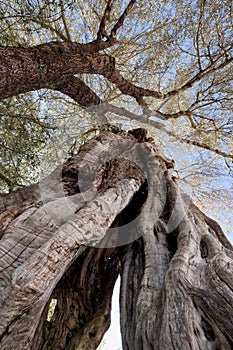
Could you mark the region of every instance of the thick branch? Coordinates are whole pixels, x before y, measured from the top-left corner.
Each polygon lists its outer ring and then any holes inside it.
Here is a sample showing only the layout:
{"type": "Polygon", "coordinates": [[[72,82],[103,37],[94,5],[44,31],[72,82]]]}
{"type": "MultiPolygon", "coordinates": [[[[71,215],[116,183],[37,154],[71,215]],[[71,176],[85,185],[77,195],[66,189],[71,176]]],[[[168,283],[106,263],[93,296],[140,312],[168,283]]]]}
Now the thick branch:
{"type": "Polygon", "coordinates": [[[0,50],[2,71],[1,78],[0,98],[3,99],[17,94],[44,88],[51,88],[53,84],[63,76],[71,75],[79,73],[103,74],[105,70],[112,70],[115,64],[115,60],[107,55],[93,54],[88,53],[84,46],[73,43],[56,43],[45,44],[30,48],[1,47],[0,50]]]}
{"type": "Polygon", "coordinates": [[[134,97],[140,106],[143,107],[147,115],[153,115],[154,112],[162,119],[178,118],[181,116],[186,115],[190,116],[191,114],[190,110],[184,111],[180,111],[176,113],[171,114],[167,114],[156,111],[150,111],[145,102],[143,98],[146,97],[153,97],[157,99],[165,99],[169,97],[177,95],[181,92],[186,90],[190,88],[195,84],[207,76],[213,73],[222,69],[233,62],[233,57],[231,57],[218,64],[216,64],[219,58],[214,61],[211,65],[207,67],[202,71],[200,71],[183,85],[176,89],[168,92],[164,94],[157,91],[152,90],[143,88],[136,85],[130,82],[122,76],[120,72],[116,69],[109,71],[105,71],[103,75],[120,90],[123,94],[128,95],[134,97]]]}
{"type": "Polygon", "coordinates": [[[164,94],[162,94],[156,91],[154,91],[137,86],[135,84],[131,83],[121,75],[119,71],[116,69],[113,70],[104,72],[103,75],[112,83],[123,93],[130,96],[134,97],[137,101],[141,103],[141,101],[142,97],[146,97],[149,96],[154,97],[158,99],[160,99],[164,98],[164,94]]]}
{"type": "Polygon", "coordinates": [[[54,90],[57,90],[61,92],[70,97],[79,103],[81,106],[86,107],[90,107],[98,105],[102,102],[98,95],[81,80],[77,77],[73,76],[62,76],[61,78],[56,80],[53,85],[54,90]]]}
{"type": "Polygon", "coordinates": [[[115,67],[115,59],[107,54],[102,54],[94,53],[105,47],[106,42],[98,40],[85,45],[69,42],[53,42],[36,46],[31,48],[0,47],[0,51],[2,62],[2,69],[0,95],[1,99],[22,93],[43,88],[54,88],[66,94],[74,99],[83,106],[88,107],[100,104],[102,102],[98,96],[80,80],[74,78],[73,75],[78,73],[99,74],[104,76],[124,94],[134,97],[140,106],[144,107],[144,113],[148,116],[155,115],[162,119],[178,118],[183,115],[190,116],[191,114],[190,110],[182,111],[171,114],[162,113],[158,111],[150,111],[143,97],[153,97],[157,99],[164,99],[168,97],[173,96],[191,87],[196,83],[210,74],[225,67],[233,62],[233,57],[226,59],[218,64],[219,57],[202,71],[199,72],[182,86],[165,94],[138,86],[125,79],[115,67]]]}

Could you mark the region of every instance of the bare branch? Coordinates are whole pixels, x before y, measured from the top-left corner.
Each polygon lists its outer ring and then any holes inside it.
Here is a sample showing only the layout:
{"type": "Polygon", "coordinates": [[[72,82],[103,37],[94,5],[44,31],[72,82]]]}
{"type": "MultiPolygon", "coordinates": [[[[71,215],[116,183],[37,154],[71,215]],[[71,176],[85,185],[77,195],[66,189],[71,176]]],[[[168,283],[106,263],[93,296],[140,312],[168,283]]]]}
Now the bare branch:
{"type": "Polygon", "coordinates": [[[200,142],[192,140],[181,138],[181,142],[182,140],[184,143],[193,145],[203,149],[208,150],[217,154],[225,158],[229,158],[233,160],[233,154],[227,153],[218,149],[212,147],[206,144],[204,144],[200,142]]]}
{"type": "Polygon", "coordinates": [[[63,0],[60,0],[61,13],[61,17],[64,25],[65,33],[66,31],[67,40],[71,41],[71,38],[69,30],[67,24],[64,12],[64,7],[63,0]]]}
{"type": "Polygon", "coordinates": [[[127,16],[129,12],[133,6],[135,4],[136,0],[131,0],[126,8],[123,13],[118,20],[117,23],[116,23],[111,31],[110,39],[111,38],[115,38],[117,30],[124,24],[124,21],[127,16]]]}
{"type": "Polygon", "coordinates": [[[212,64],[211,64],[202,71],[200,71],[182,86],[165,94],[163,94],[164,98],[168,96],[174,96],[183,91],[187,89],[192,87],[193,85],[201,80],[207,76],[211,74],[224,68],[233,62],[233,57],[230,57],[226,59],[222,62],[217,65],[216,64],[222,56],[214,60],[212,64]]]}
{"type": "Polygon", "coordinates": [[[198,141],[187,139],[183,137],[180,137],[179,135],[172,131],[166,129],[165,125],[162,123],[157,122],[153,120],[149,119],[147,115],[138,115],[131,113],[131,115],[127,114],[128,111],[124,109],[109,105],[105,105],[107,110],[119,115],[124,115],[132,119],[134,119],[146,124],[150,125],[172,137],[179,141],[183,142],[187,144],[193,145],[203,149],[208,150],[212,152],[225,158],[229,158],[233,160],[233,154],[228,153],[210,146],[204,143],[202,143],[198,141]]]}
{"type": "Polygon", "coordinates": [[[186,110],[182,111],[182,110],[175,113],[165,113],[161,112],[158,110],[151,110],[148,108],[144,108],[144,113],[149,116],[151,117],[154,116],[158,118],[163,120],[176,119],[182,116],[191,116],[192,114],[190,110],[186,110]]]}
{"type": "Polygon", "coordinates": [[[200,51],[199,38],[201,28],[203,13],[204,15],[205,0],[204,0],[200,10],[200,14],[199,18],[197,31],[195,39],[196,41],[197,58],[199,67],[199,70],[202,71],[201,59],[200,55],[200,51]]]}
{"type": "Polygon", "coordinates": [[[210,45],[211,41],[208,45],[207,43],[207,53],[208,51],[207,56],[208,58],[212,65],[213,63],[213,59],[211,54],[210,45]]]}
{"type": "Polygon", "coordinates": [[[102,40],[105,35],[106,37],[106,22],[109,20],[111,11],[112,9],[112,5],[114,0],[108,0],[107,5],[105,9],[105,11],[100,23],[99,30],[97,36],[97,40],[102,40]]]}
{"type": "Polygon", "coordinates": [[[177,134],[171,131],[167,130],[164,124],[151,120],[148,117],[140,115],[141,116],[135,115],[134,114],[134,119],[138,120],[154,127],[167,134],[168,135],[173,137],[178,140],[187,144],[193,145],[203,149],[208,150],[212,152],[225,158],[229,158],[233,160],[233,154],[228,153],[210,146],[204,143],[188,139],[181,137],[177,134]]]}
{"type": "MultiPolygon", "coordinates": [[[[190,145],[193,145],[203,149],[208,150],[212,152],[225,158],[229,158],[233,160],[233,154],[228,153],[215,148],[208,145],[204,143],[199,142],[194,140],[187,139],[183,137],[181,137],[175,133],[166,129],[164,125],[162,123],[158,123],[160,124],[160,127],[158,129],[164,132],[168,135],[174,137],[175,139],[190,145]]],[[[153,121],[151,120],[149,120],[148,124],[153,125],[153,121]]]]}
{"type": "Polygon", "coordinates": [[[67,41],[67,37],[65,36],[64,35],[61,31],[55,28],[51,25],[48,23],[44,22],[40,19],[38,19],[34,17],[30,18],[30,21],[35,23],[39,25],[40,27],[50,30],[51,32],[56,34],[57,36],[58,37],[65,41],[67,41]]]}
{"type": "MultiPolygon", "coordinates": [[[[162,123],[149,119],[148,115],[142,114],[143,115],[138,115],[127,110],[127,109],[108,104],[102,103],[103,104],[96,106],[92,106],[94,107],[89,110],[94,111],[95,111],[101,115],[105,114],[108,112],[121,116],[124,116],[130,118],[130,119],[139,121],[146,124],[150,125],[172,137],[187,144],[193,145],[203,149],[208,150],[217,154],[225,158],[228,158],[233,159],[233,155],[212,147],[203,143],[181,137],[175,133],[166,129],[166,127],[162,123]]],[[[185,115],[184,112],[178,112],[177,115],[185,115]]],[[[187,111],[187,115],[191,114],[191,112],[187,111]]]]}
{"type": "Polygon", "coordinates": [[[163,130],[163,132],[165,128],[164,124],[161,123],[153,120],[150,120],[148,116],[144,114],[140,114],[140,115],[129,111],[126,109],[122,107],[118,107],[114,105],[107,104],[103,104],[96,108],[99,108],[99,112],[103,114],[110,112],[116,115],[123,116],[128,118],[132,120],[136,120],[142,123],[144,123],[152,126],[159,130],[163,130]]]}

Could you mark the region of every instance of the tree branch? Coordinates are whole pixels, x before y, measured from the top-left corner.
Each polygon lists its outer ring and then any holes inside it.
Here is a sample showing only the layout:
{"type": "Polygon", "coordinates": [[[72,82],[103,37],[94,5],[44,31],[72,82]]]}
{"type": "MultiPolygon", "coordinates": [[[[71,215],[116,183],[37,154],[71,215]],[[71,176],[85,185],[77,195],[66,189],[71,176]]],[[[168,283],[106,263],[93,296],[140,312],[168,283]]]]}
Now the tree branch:
{"type": "MultiPolygon", "coordinates": [[[[227,153],[196,141],[181,138],[174,133],[167,130],[163,124],[149,119],[150,116],[155,116],[165,120],[182,116],[191,116],[192,114],[191,110],[182,111],[172,114],[167,114],[157,111],[151,111],[144,107],[144,114],[140,115],[131,112],[124,108],[104,103],[96,93],[83,82],[83,81],[76,77],[71,75],[64,75],[54,81],[50,88],[61,92],[72,98],[79,103],[82,107],[89,108],[90,111],[94,111],[101,116],[105,115],[108,112],[118,115],[127,117],[133,120],[134,119],[148,124],[185,143],[194,145],[213,152],[224,157],[233,159],[233,155],[227,153]]],[[[108,72],[103,74],[108,76],[110,81],[114,82],[120,89],[123,92],[134,97],[138,100],[143,94],[147,96],[151,92],[149,90],[138,87],[130,83],[126,80],[116,71],[110,76],[108,72]]]]}
{"type": "Polygon", "coordinates": [[[200,52],[199,37],[201,29],[202,18],[204,13],[205,4],[205,0],[204,0],[202,4],[200,9],[200,13],[198,22],[198,26],[195,38],[196,40],[196,44],[197,58],[200,72],[201,71],[202,71],[201,59],[200,52]]]}
{"type": "Polygon", "coordinates": [[[142,97],[148,97],[148,96],[157,98],[158,99],[163,99],[165,95],[156,91],[151,90],[143,88],[131,83],[121,75],[119,71],[116,69],[113,70],[104,72],[103,75],[112,83],[124,94],[129,95],[133,97],[138,101],[140,102],[139,104],[141,104],[141,100],[142,97]]]}
{"type": "Polygon", "coordinates": [[[61,92],[70,97],[76,101],[83,107],[90,107],[98,105],[102,102],[98,95],[81,80],[77,77],[73,76],[62,76],[61,78],[56,80],[53,85],[54,90],[56,90],[61,92]]]}
{"type": "Polygon", "coordinates": [[[15,186],[19,184],[15,183],[9,178],[2,173],[0,171],[0,178],[5,184],[6,182],[6,184],[9,188],[13,188],[15,186]]]}
{"type": "Polygon", "coordinates": [[[90,54],[85,47],[79,44],[68,42],[61,43],[57,42],[44,44],[29,48],[17,47],[0,47],[1,62],[0,91],[0,99],[2,99],[22,93],[43,88],[50,88],[61,76],[71,76],[78,73],[101,74],[103,75],[106,70],[109,71],[113,70],[115,66],[115,59],[105,54],[90,54]]]}
{"type": "MultiPolygon", "coordinates": [[[[143,107],[148,114],[154,114],[149,109],[143,98],[146,97],[152,97],[163,100],[169,97],[177,95],[181,92],[191,88],[194,84],[198,82],[207,76],[213,73],[222,69],[233,62],[233,57],[229,57],[220,63],[216,66],[216,62],[221,58],[219,56],[214,62],[204,69],[200,71],[188,81],[180,87],[164,94],[157,91],[152,90],[143,88],[136,85],[130,82],[121,75],[117,69],[108,70],[104,71],[103,75],[112,83],[124,94],[134,97],[140,106],[143,107]]],[[[178,113],[172,114],[164,114],[160,112],[156,111],[162,119],[177,118],[183,115],[190,115],[190,111],[182,111],[178,113]]]]}
{"type": "Polygon", "coordinates": [[[135,4],[136,0],[131,0],[121,16],[120,17],[117,22],[114,26],[112,30],[111,31],[110,38],[115,38],[117,30],[124,24],[125,19],[127,16],[129,12],[133,6],[135,4]]]}
{"type": "Polygon", "coordinates": [[[195,83],[199,82],[200,80],[213,73],[220,70],[233,62],[233,57],[230,57],[226,59],[222,62],[217,65],[214,65],[223,57],[221,56],[216,59],[209,65],[206,68],[199,72],[180,87],[169,92],[163,95],[163,99],[164,98],[171,96],[174,96],[183,91],[187,90],[187,89],[192,87],[195,83]]]}
{"type": "Polygon", "coordinates": [[[148,115],[142,114],[144,115],[138,115],[130,112],[130,115],[127,110],[123,108],[119,108],[115,106],[105,104],[102,108],[105,108],[105,114],[107,110],[108,111],[114,113],[118,115],[123,115],[130,118],[130,119],[134,119],[146,124],[150,125],[176,139],[187,144],[193,145],[203,149],[208,150],[221,156],[225,158],[228,158],[233,159],[233,154],[228,153],[215,148],[203,143],[193,140],[187,139],[183,137],[181,137],[177,134],[174,132],[167,130],[163,123],[158,122],[150,119],[149,120],[148,115]]]}
{"type": "MultiPolygon", "coordinates": [[[[1,99],[29,91],[37,90],[43,88],[54,88],[66,94],[74,99],[84,107],[91,107],[103,103],[98,96],[80,80],[75,78],[74,74],[82,73],[103,75],[109,82],[113,84],[124,94],[135,98],[138,104],[143,108],[145,115],[150,116],[155,116],[161,119],[166,120],[172,118],[178,118],[185,115],[189,117],[193,114],[190,109],[170,114],[163,113],[159,111],[151,111],[144,100],[144,97],[152,97],[163,100],[177,94],[191,87],[200,80],[216,71],[220,70],[233,62],[233,57],[227,58],[218,63],[222,56],[215,59],[215,61],[203,70],[198,73],[182,86],[174,90],[164,94],[156,91],[140,87],[130,82],[122,76],[115,66],[115,59],[107,54],[102,54],[95,53],[104,47],[101,42],[92,42],[86,45],[70,42],[52,42],[28,48],[19,47],[0,47],[2,62],[1,88],[0,97],[1,99]]],[[[125,18],[127,10],[126,9],[125,15],[121,18],[125,18]]],[[[130,3],[132,7],[133,1],[130,3]]],[[[109,18],[106,14],[105,18],[109,18]]]]}
{"type": "Polygon", "coordinates": [[[134,4],[135,4],[136,0],[131,0],[120,17],[119,18],[112,29],[110,35],[107,34],[106,29],[106,24],[108,20],[109,22],[110,14],[112,9],[112,5],[114,0],[108,0],[106,8],[103,16],[101,20],[99,30],[97,36],[97,41],[98,41],[102,40],[105,36],[107,38],[107,42],[114,43],[115,41],[116,34],[119,29],[124,23],[125,20],[134,4]]]}
{"type": "Polygon", "coordinates": [[[197,141],[181,138],[180,139],[181,141],[187,144],[190,144],[206,150],[208,150],[217,154],[225,158],[229,158],[233,160],[233,154],[227,153],[218,149],[212,147],[208,145],[201,143],[197,141]]]}
{"type": "Polygon", "coordinates": [[[108,0],[105,10],[104,14],[101,20],[98,33],[97,36],[97,40],[102,40],[105,35],[106,38],[106,22],[109,20],[111,11],[112,9],[112,5],[114,0],[108,0]]]}
{"type": "Polygon", "coordinates": [[[64,7],[63,0],[60,0],[61,14],[61,16],[63,23],[66,34],[67,40],[71,41],[70,31],[69,31],[66,20],[64,12],[64,7]]]}

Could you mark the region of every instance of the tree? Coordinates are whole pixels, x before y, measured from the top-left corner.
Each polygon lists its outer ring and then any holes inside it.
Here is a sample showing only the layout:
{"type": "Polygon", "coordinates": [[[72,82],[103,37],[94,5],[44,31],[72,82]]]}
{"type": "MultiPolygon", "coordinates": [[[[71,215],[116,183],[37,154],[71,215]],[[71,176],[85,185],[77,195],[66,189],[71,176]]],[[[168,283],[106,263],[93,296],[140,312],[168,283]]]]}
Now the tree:
{"type": "MultiPolygon", "coordinates": [[[[164,155],[163,150],[142,127],[126,132],[114,126],[98,125],[111,112],[112,119],[125,118],[141,121],[168,136],[212,152],[218,168],[220,155],[227,170],[231,171],[231,121],[232,94],[230,90],[232,80],[231,3],[225,2],[216,16],[216,3],[186,1],[186,7],[177,0],[175,8],[167,1],[150,4],[132,0],[127,5],[110,1],[79,4],[75,2],[16,2],[11,6],[3,1],[1,11],[4,28],[1,50],[1,111],[4,120],[22,118],[38,128],[23,130],[38,136],[38,142],[29,142],[33,156],[52,133],[56,118],[43,120],[44,105],[39,112],[32,108],[30,102],[36,99],[36,91],[45,89],[51,107],[55,116],[59,116],[55,98],[61,99],[65,111],[78,103],[89,116],[98,119],[91,131],[97,135],[87,142],[76,152],[76,139],[70,150],[70,157],[42,180],[12,192],[19,184],[14,178],[15,173],[7,162],[7,151],[0,173],[2,182],[12,191],[1,195],[1,320],[0,345],[4,349],[95,349],[109,325],[112,292],[117,276],[121,273],[121,326],[124,349],[231,349],[233,344],[233,322],[232,247],[218,224],[200,211],[187,195],[180,191],[174,173],[174,161],[164,155]],[[54,313],[47,319],[48,310],[51,300],[55,306],[54,313]],[[19,31],[31,34],[31,40],[20,39],[19,31]],[[74,24],[78,18],[82,34],[74,32],[74,24]],[[18,105],[27,106],[26,113],[18,105]],[[88,80],[97,74],[99,79],[88,80]],[[54,34],[58,40],[51,40],[54,34]]],[[[23,159],[19,149],[16,156],[23,159]]],[[[18,179],[22,178],[22,173],[17,173],[18,179]]],[[[9,131],[8,123],[4,128],[9,131]]]]}

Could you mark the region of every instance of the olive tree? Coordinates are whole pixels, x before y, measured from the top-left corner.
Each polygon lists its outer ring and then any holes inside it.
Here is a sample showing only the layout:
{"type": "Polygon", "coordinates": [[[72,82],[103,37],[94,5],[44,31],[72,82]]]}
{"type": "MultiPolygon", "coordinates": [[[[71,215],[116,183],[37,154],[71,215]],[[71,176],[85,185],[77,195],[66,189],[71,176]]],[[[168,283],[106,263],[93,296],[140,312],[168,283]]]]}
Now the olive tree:
{"type": "Polygon", "coordinates": [[[1,309],[0,346],[4,349],[96,349],[110,323],[111,297],[116,278],[121,274],[120,311],[123,349],[231,349],[233,344],[233,319],[232,246],[218,223],[204,214],[180,188],[175,168],[176,161],[168,157],[161,146],[170,146],[168,139],[180,141],[182,147],[190,145],[202,150],[199,171],[208,163],[207,175],[220,167],[231,176],[232,148],[231,137],[232,115],[232,10],[230,1],[221,2],[221,10],[216,2],[197,1],[176,2],[162,1],[154,3],[131,0],[128,4],[111,0],[98,2],[59,2],[44,1],[2,2],[0,10],[3,26],[0,50],[1,64],[0,89],[2,124],[5,139],[2,143],[3,155],[0,177],[2,186],[0,223],[1,231],[0,295],[1,309]],[[68,145],[54,142],[58,149],[51,149],[52,140],[63,140],[61,123],[80,130],[68,145]],[[23,186],[30,177],[27,166],[34,171],[43,159],[42,153],[47,155],[48,168],[44,177],[40,179],[34,173],[34,183],[23,186]],[[61,164],[56,164],[60,150],[66,154],[61,164]],[[128,132],[125,124],[134,126],[128,132]],[[48,310],[54,304],[54,312],[48,310]],[[10,133],[14,126],[15,136],[10,133]]]}

